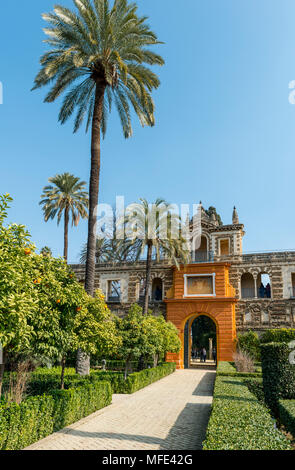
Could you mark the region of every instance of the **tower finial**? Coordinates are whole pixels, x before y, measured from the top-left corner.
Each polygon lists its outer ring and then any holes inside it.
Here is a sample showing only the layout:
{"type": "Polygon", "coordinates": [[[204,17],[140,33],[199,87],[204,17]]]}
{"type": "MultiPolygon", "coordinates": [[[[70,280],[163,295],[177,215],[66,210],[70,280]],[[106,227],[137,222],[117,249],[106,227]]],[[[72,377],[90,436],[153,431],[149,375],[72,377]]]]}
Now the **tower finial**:
{"type": "Polygon", "coordinates": [[[237,206],[234,206],[232,218],[232,224],[234,225],[238,225],[239,223],[239,218],[238,213],[236,207],[237,206]]]}

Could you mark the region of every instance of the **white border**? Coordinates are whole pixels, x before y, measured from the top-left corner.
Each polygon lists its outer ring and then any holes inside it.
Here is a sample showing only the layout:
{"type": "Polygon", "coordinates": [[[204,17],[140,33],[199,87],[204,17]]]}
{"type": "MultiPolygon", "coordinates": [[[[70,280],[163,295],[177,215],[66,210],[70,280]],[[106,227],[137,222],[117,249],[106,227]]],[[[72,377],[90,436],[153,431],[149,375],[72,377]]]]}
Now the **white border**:
{"type": "Polygon", "coordinates": [[[207,274],[184,274],[184,298],[199,297],[216,297],[215,282],[216,273],[209,273],[207,274]],[[188,295],[187,292],[187,278],[189,277],[212,277],[213,279],[213,294],[196,294],[188,295]]]}

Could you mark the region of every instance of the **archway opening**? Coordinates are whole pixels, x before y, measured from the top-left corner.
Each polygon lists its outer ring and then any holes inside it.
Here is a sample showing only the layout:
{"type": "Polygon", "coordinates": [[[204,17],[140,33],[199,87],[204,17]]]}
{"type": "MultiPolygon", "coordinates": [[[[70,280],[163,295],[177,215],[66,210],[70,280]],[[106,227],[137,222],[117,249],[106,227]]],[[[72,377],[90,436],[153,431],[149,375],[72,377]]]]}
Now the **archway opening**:
{"type": "Polygon", "coordinates": [[[188,320],[185,327],[184,350],[184,362],[185,368],[195,367],[206,364],[212,365],[216,364],[217,358],[217,331],[215,322],[207,315],[200,315],[195,318],[188,320]]]}
{"type": "Polygon", "coordinates": [[[159,302],[163,300],[163,282],[161,278],[154,278],[152,284],[152,300],[156,302],[159,302]]]}
{"type": "Polygon", "coordinates": [[[270,276],[266,273],[259,273],[257,279],[258,294],[258,298],[271,298],[271,283],[270,276]]]}
{"type": "Polygon", "coordinates": [[[242,299],[253,298],[255,297],[255,283],[253,275],[250,273],[244,273],[241,278],[241,297],[242,299]]]}
{"type": "Polygon", "coordinates": [[[208,261],[208,242],[206,237],[205,236],[201,236],[201,241],[200,245],[197,250],[196,248],[194,254],[195,262],[204,262],[208,261]]]}

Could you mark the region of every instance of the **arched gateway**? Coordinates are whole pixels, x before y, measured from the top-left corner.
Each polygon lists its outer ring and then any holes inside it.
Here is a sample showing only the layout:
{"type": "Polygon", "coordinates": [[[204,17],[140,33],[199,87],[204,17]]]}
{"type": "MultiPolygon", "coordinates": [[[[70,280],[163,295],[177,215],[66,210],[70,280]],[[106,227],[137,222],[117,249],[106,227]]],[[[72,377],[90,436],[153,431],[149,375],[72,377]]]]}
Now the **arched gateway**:
{"type": "Polygon", "coordinates": [[[218,361],[231,361],[234,350],[236,337],[235,314],[235,305],[237,301],[234,288],[229,284],[229,263],[198,263],[188,265],[179,270],[174,268],[174,277],[173,288],[167,297],[167,320],[172,322],[179,330],[182,343],[182,350],[177,354],[168,354],[167,359],[168,361],[177,363],[177,368],[189,367],[189,360],[191,345],[191,336],[190,334],[192,322],[200,316],[206,316],[212,320],[216,327],[216,336],[217,340],[216,344],[218,361]]]}

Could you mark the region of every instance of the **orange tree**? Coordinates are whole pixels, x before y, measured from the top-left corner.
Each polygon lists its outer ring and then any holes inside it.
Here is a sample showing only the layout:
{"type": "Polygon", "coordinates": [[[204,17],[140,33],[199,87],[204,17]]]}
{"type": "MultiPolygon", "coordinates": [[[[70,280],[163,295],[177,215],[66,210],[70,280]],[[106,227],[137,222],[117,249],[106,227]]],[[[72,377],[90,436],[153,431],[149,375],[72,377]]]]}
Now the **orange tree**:
{"type": "Polygon", "coordinates": [[[20,353],[32,356],[36,355],[55,360],[60,358],[62,363],[61,388],[63,381],[64,370],[68,353],[80,347],[88,353],[95,352],[101,348],[105,347],[112,352],[112,345],[119,344],[115,337],[115,325],[101,295],[93,299],[87,295],[82,285],[77,282],[74,274],[62,259],[57,259],[36,254],[28,232],[24,226],[13,224],[8,226],[4,225],[7,214],[7,209],[11,200],[9,195],[0,196],[0,329],[0,342],[3,348],[3,359],[0,370],[0,394],[2,386],[6,358],[8,353],[20,353]]]}
{"type": "Polygon", "coordinates": [[[117,319],[117,324],[118,332],[121,337],[120,355],[125,361],[125,379],[127,376],[131,360],[136,360],[142,357],[145,361],[153,359],[155,367],[157,365],[159,357],[164,358],[167,352],[179,352],[181,345],[177,328],[170,322],[166,322],[163,316],[156,317],[150,314],[143,316],[143,308],[136,304],[132,304],[127,315],[124,319],[117,319]]]}

